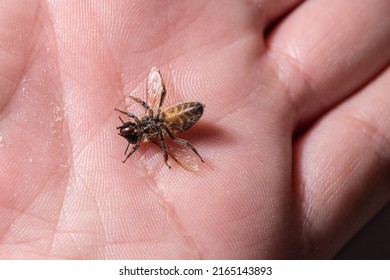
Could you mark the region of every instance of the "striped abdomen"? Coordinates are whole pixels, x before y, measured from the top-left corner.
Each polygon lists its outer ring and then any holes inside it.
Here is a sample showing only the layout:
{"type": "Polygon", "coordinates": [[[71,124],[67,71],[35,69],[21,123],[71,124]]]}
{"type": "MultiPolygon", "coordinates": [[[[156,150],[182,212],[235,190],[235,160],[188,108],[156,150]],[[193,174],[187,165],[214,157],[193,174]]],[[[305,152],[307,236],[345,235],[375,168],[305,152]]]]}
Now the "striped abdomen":
{"type": "Polygon", "coordinates": [[[173,134],[177,134],[190,128],[201,118],[205,106],[201,103],[197,102],[187,102],[172,106],[163,111],[160,118],[173,134]]]}

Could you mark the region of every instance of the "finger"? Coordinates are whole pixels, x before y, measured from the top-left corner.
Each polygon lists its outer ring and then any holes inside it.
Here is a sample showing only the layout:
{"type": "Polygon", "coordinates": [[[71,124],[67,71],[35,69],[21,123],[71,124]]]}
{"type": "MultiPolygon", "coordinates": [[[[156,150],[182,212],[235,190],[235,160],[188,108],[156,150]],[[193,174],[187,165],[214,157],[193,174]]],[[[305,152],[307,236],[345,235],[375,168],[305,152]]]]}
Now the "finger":
{"type": "Polygon", "coordinates": [[[390,1],[377,0],[369,3],[363,0],[355,1],[308,1],[303,4],[284,20],[280,24],[269,39],[270,51],[270,56],[279,67],[279,78],[285,85],[289,89],[287,93],[297,112],[297,121],[298,125],[309,121],[333,106],[364,85],[382,70],[390,62],[390,16],[390,1]]]}
{"type": "Polygon", "coordinates": [[[266,1],[262,0],[255,0],[253,1],[252,1],[263,13],[261,17],[265,24],[265,29],[271,25],[281,17],[287,13],[289,11],[304,1],[300,0],[270,0],[266,1]]]}
{"type": "Polygon", "coordinates": [[[346,241],[390,200],[390,175],[389,171],[390,163],[390,117],[388,91],[390,87],[390,67],[382,75],[350,100],[326,116],[301,139],[297,143],[294,155],[296,160],[295,169],[297,176],[295,183],[298,191],[299,201],[297,205],[301,205],[307,244],[316,252],[310,251],[321,257],[329,257],[336,253],[346,241]]]}

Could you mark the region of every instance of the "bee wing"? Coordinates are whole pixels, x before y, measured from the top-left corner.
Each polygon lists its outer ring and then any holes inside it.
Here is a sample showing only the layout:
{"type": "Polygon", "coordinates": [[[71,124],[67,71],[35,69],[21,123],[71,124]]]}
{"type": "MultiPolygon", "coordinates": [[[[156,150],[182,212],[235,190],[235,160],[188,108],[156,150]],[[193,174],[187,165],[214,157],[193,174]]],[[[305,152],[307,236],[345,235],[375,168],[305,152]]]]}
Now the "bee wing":
{"type": "Polygon", "coordinates": [[[165,97],[166,92],[165,83],[158,68],[154,67],[153,67],[150,72],[148,77],[147,88],[148,86],[147,93],[147,99],[146,97],[147,102],[154,112],[160,105],[162,105],[163,104],[165,97]]]}
{"type": "MultiPolygon", "coordinates": [[[[186,170],[191,172],[195,172],[199,171],[200,160],[198,156],[192,151],[190,147],[177,143],[168,138],[165,139],[168,154],[173,160],[186,170]]],[[[161,144],[159,140],[156,140],[152,142],[154,143],[161,147],[161,144]]]]}

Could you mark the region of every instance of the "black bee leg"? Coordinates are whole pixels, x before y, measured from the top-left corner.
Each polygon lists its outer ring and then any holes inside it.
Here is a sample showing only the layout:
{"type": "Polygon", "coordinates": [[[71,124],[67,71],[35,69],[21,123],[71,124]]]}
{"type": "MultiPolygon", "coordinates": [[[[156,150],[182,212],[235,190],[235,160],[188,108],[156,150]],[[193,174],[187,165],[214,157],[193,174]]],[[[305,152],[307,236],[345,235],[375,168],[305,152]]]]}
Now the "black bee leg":
{"type": "Polygon", "coordinates": [[[161,130],[158,127],[158,131],[160,139],[161,147],[163,151],[163,158],[166,165],[170,168],[172,167],[168,164],[168,155],[165,141],[162,134],[161,130]]]}
{"type": "Polygon", "coordinates": [[[195,148],[189,141],[179,138],[175,137],[166,126],[163,126],[164,131],[165,131],[172,140],[176,142],[190,147],[195,154],[199,157],[202,162],[204,162],[204,161],[200,155],[195,148]]]}
{"type": "MultiPolygon", "coordinates": [[[[138,125],[140,123],[139,118],[135,115],[131,113],[123,111],[119,109],[115,108],[115,110],[121,113],[126,115],[131,118],[133,118],[138,125]]],[[[122,120],[121,120],[122,122],[124,121],[122,120]]]]}
{"type": "Polygon", "coordinates": [[[128,96],[131,98],[135,101],[141,104],[144,108],[148,110],[151,109],[149,105],[145,102],[139,98],[138,97],[128,96]]]}
{"type": "Polygon", "coordinates": [[[128,115],[128,112],[126,112],[122,110],[115,108],[115,110],[122,113],[123,114],[128,115]]]}
{"type": "MultiPolygon", "coordinates": [[[[125,163],[130,156],[139,148],[141,142],[140,140],[142,139],[138,139],[137,143],[135,144],[130,152],[122,162],[125,163]]],[[[128,149],[129,145],[128,145],[125,153],[125,155],[128,149]]]]}
{"type": "Polygon", "coordinates": [[[124,155],[126,155],[129,147],[130,146],[130,142],[129,141],[126,149],[124,155]]]}
{"type": "Polygon", "coordinates": [[[150,117],[153,117],[153,111],[148,104],[139,98],[131,96],[129,97],[131,98],[135,101],[141,104],[148,112],[150,117]]]}

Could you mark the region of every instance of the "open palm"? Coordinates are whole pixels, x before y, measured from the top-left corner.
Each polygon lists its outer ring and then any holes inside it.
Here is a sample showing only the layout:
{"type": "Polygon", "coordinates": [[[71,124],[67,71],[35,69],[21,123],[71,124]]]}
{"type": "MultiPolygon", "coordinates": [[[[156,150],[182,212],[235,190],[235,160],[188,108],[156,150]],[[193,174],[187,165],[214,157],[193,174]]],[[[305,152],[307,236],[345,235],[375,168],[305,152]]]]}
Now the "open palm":
{"type": "Polygon", "coordinates": [[[389,201],[390,115],[389,85],[390,35],[389,2],[377,0],[367,6],[365,1],[310,1],[302,3],[296,0],[242,1],[20,1],[2,0],[0,12],[0,72],[1,76],[0,115],[0,258],[83,258],[87,259],[160,258],[330,258],[363,225],[389,201]],[[117,135],[116,127],[121,124],[114,107],[140,114],[143,108],[126,98],[130,95],[145,98],[146,78],[153,65],[160,68],[168,89],[165,105],[186,101],[199,101],[206,105],[203,117],[194,127],[179,136],[193,144],[205,160],[197,173],[188,172],[170,160],[171,170],[164,164],[161,150],[151,144],[145,144],[123,164],[126,141],[117,135]]]}

